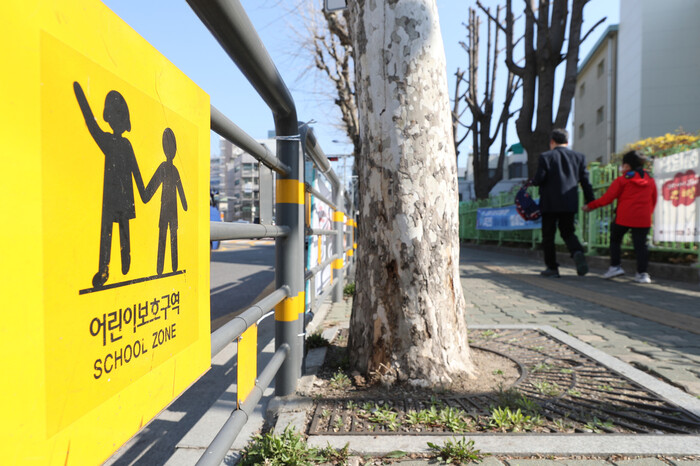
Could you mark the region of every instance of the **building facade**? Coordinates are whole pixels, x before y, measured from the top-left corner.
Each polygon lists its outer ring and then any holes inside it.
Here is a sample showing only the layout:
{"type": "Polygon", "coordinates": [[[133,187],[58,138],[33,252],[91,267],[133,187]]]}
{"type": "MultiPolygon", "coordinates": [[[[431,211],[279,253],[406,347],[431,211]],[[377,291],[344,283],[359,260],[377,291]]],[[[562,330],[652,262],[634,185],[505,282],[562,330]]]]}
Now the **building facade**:
{"type": "Polygon", "coordinates": [[[621,151],[625,145],[645,138],[659,136],[682,128],[686,131],[697,132],[700,128],[700,47],[700,29],[697,22],[700,17],[700,3],[696,0],[674,0],[666,2],[657,2],[653,0],[620,0],[619,65],[618,80],[619,84],[617,121],[618,131],[616,150],[621,151]]]}
{"type": "Polygon", "coordinates": [[[653,0],[620,0],[620,25],[608,29],[579,68],[574,106],[573,148],[588,155],[588,161],[608,162],[612,154],[623,150],[626,145],[650,137],[657,137],[681,129],[692,134],[700,130],[700,47],[700,28],[696,25],[700,14],[700,0],[674,0],[667,2],[657,2],[653,0]]]}
{"type": "Polygon", "coordinates": [[[572,138],[571,143],[573,149],[586,155],[587,162],[599,162],[605,164],[609,163],[611,154],[615,152],[616,142],[617,50],[618,26],[614,25],[609,27],[601,37],[588,56],[579,67],[578,71],[574,105],[574,114],[572,138]]]}
{"type": "MultiPolygon", "coordinates": [[[[220,210],[224,213],[224,220],[229,222],[238,221],[256,222],[260,215],[260,173],[259,162],[252,156],[225,139],[220,138],[220,153],[223,183],[221,194],[220,210]]],[[[263,139],[257,141],[265,146],[274,155],[276,151],[275,139],[263,139]]]]}

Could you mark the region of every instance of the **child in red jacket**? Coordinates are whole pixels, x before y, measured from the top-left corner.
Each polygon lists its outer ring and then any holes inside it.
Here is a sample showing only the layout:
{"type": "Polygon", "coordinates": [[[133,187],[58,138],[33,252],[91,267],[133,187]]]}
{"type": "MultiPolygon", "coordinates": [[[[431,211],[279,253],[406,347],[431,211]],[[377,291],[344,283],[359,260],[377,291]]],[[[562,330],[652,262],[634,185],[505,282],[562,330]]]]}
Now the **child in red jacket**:
{"type": "Polygon", "coordinates": [[[650,283],[651,279],[647,272],[648,262],[647,236],[651,226],[652,216],[657,200],[657,192],[655,180],[643,169],[646,159],[639,151],[630,151],[623,156],[622,175],[616,178],[602,197],[584,206],[583,210],[587,212],[612,203],[616,198],[618,202],[615,220],[611,227],[610,234],[610,253],[611,265],[609,270],[602,276],[606,279],[624,275],[624,271],[621,266],[621,244],[624,234],[631,230],[637,262],[637,271],[634,280],[639,283],[650,283]]]}

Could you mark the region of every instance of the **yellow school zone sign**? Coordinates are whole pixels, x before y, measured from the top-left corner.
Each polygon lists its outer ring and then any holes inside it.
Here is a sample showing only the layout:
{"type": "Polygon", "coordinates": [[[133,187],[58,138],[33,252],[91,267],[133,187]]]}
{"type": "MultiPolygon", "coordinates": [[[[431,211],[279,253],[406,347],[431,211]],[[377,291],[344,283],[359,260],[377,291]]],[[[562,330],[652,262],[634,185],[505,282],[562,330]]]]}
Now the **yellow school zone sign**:
{"type": "Polygon", "coordinates": [[[95,1],[9,1],[0,3],[3,72],[0,76],[0,143],[3,165],[0,176],[3,224],[0,233],[0,348],[2,364],[0,448],[3,464],[98,464],[109,456],[210,367],[209,288],[209,97],[105,6],[95,1]]]}

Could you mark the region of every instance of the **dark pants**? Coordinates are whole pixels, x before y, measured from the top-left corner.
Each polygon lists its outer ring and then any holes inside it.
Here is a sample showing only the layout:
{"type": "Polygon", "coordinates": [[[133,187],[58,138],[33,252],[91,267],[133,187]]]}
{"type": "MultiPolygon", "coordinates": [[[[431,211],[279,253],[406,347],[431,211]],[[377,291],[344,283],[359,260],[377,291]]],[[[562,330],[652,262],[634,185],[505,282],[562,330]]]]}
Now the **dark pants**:
{"type": "Polygon", "coordinates": [[[555,269],[559,266],[556,260],[555,237],[557,226],[558,225],[560,234],[572,256],[579,251],[584,252],[583,247],[574,233],[574,223],[575,213],[542,213],[542,243],[545,263],[548,268],[555,269]]]}
{"type": "Polygon", "coordinates": [[[613,223],[611,227],[610,236],[610,258],[611,266],[621,266],[621,243],[624,235],[630,230],[631,231],[637,264],[637,273],[646,273],[648,266],[648,257],[647,238],[650,228],[636,228],[623,226],[613,223]]]}

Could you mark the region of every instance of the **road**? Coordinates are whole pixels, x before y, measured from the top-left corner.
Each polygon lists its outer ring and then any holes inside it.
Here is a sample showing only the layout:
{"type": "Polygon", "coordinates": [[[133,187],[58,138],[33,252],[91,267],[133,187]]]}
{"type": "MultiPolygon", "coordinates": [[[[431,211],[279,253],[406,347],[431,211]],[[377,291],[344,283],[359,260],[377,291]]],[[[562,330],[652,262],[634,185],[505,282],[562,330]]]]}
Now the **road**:
{"type": "Polygon", "coordinates": [[[219,249],[212,251],[210,268],[211,274],[211,313],[212,331],[217,329],[237,314],[268,294],[273,291],[275,252],[274,240],[236,240],[222,242],[219,249]]]}
{"type": "MultiPolygon", "coordinates": [[[[236,345],[230,345],[212,360],[211,369],[116,452],[104,464],[108,466],[147,465],[193,465],[235,407],[236,391],[236,345]]],[[[255,241],[241,240],[223,242],[219,250],[213,251],[211,257],[211,309],[212,331],[219,327],[258,300],[274,290],[274,270],[275,250],[274,241],[266,240],[255,241]]],[[[261,353],[258,363],[260,368],[266,366],[273,352],[274,318],[266,318],[258,328],[258,346],[261,353]]],[[[234,445],[239,450],[250,436],[250,431],[259,428],[262,423],[262,414],[259,409],[252,418],[250,424],[234,445]]],[[[269,387],[265,394],[265,404],[273,394],[273,389],[269,387]]]]}

